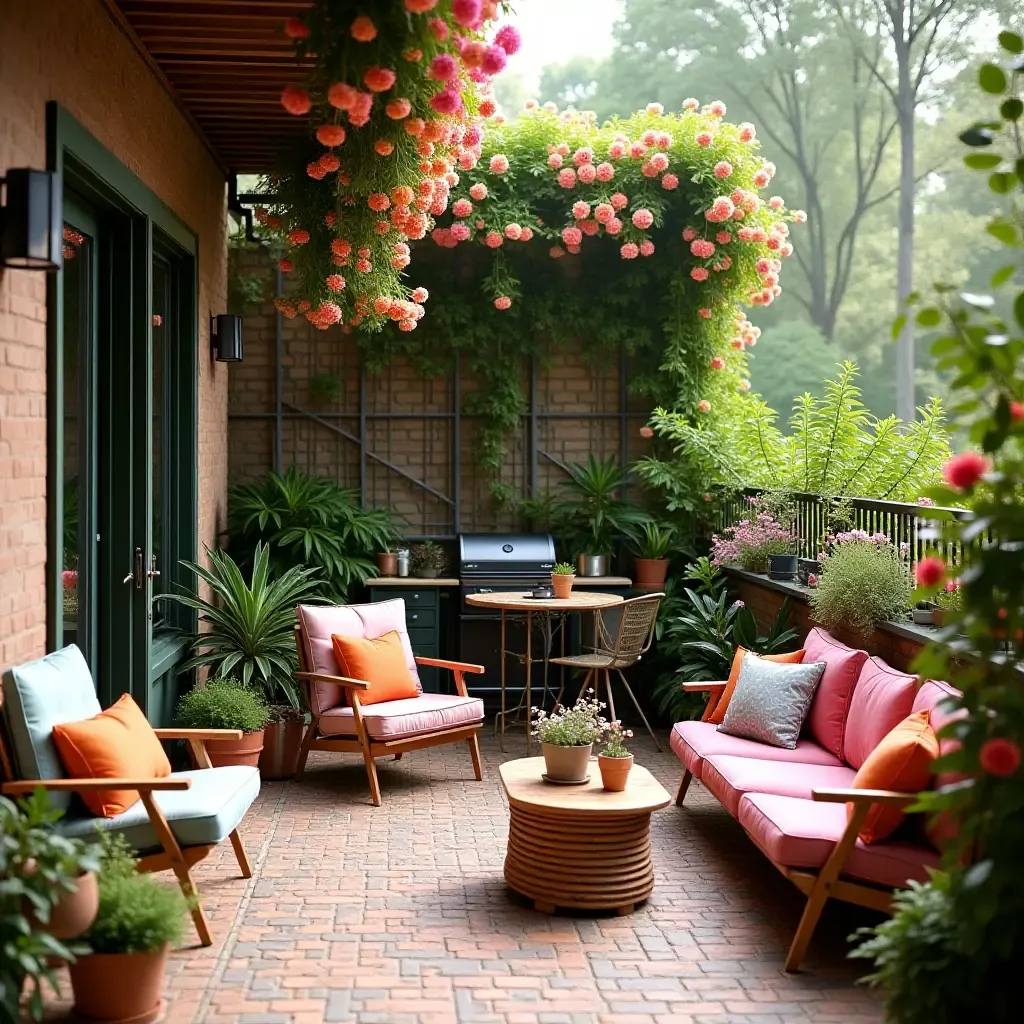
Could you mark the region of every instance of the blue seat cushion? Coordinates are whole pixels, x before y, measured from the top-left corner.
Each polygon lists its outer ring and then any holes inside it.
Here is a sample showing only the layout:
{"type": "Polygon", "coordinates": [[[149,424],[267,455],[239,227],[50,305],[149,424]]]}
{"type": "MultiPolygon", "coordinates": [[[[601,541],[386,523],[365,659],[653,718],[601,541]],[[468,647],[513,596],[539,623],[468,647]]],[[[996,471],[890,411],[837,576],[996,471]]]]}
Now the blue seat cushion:
{"type": "MultiPolygon", "coordinates": [[[[225,766],[172,773],[171,779],[187,778],[193,780],[190,789],[182,791],[159,791],[154,793],[155,801],[164,814],[176,839],[182,847],[218,843],[224,840],[240,823],[259,792],[260,777],[258,768],[246,766],[225,766]]],[[[122,834],[137,852],[143,853],[162,848],[149,820],[145,805],[140,800],[125,812],[110,818],[70,815],[57,824],[65,836],[88,838],[95,836],[97,828],[122,834]]]]}
{"type": "MultiPolygon", "coordinates": [[[[90,670],[79,648],[71,645],[34,661],[10,669],[2,675],[4,716],[13,749],[18,776],[23,779],[58,779],[67,777],[51,734],[55,725],[87,720],[101,712],[90,670]]],[[[50,799],[55,807],[66,811],[71,804],[71,793],[50,792],[50,799]]]]}

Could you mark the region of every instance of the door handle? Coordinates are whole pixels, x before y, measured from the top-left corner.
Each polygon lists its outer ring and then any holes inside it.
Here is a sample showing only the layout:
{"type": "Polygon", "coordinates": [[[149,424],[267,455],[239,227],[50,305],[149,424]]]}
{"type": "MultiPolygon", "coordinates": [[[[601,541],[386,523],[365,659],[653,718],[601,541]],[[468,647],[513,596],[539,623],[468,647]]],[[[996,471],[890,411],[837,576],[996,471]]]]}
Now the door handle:
{"type": "Polygon", "coordinates": [[[144,562],[142,548],[138,546],[135,550],[133,564],[133,571],[127,575],[123,580],[123,584],[127,584],[133,580],[136,589],[141,589],[143,584],[143,577],[144,573],[143,566],[144,562]]]}
{"type": "Polygon", "coordinates": [[[156,567],[156,555],[151,555],[151,568],[146,574],[148,578],[152,579],[160,576],[161,575],[160,571],[156,567]]]}

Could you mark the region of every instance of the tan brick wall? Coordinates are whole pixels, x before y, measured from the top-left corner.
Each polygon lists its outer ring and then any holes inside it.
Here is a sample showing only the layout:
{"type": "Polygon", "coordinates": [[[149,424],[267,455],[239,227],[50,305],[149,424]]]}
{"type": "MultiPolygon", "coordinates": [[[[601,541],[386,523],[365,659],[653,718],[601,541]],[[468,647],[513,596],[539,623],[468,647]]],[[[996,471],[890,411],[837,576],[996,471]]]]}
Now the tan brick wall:
{"type": "MultiPolygon", "coordinates": [[[[321,333],[299,318],[283,321],[282,395],[286,406],[282,434],[283,465],[333,477],[346,486],[359,487],[359,354],[355,338],[337,327],[321,333]],[[333,398],[316,400],[309,385],[317,378],[333,377],[338,390],[333,398]],[[314,412],[323,422],[295,416],[289,405],[314,412]],[[356,441],[340,436],[338,429],[349,433],[356,441]]],[[[367,382],[366,399],[368,449],[446,495],[453,494],[452,420],[440,418],[416,418],[416,413],[450,414],[455,403],[452,379],[424,379],[413,364],[402,357],[367,382]],[[410,413],[415,415],[387,420],[373,417],[388,413],[410,413]]],[[[537,373],[538,447],[560,462],[582,461],[592,452],[599,457],[620,453],[620,421],[616,418],[585,418],[590,414],[616,414],[620,406],[619,366],[614,356],[603,355],[593,364],[574,352],[559,352],[544,360],[537,373]]],[[[252,481],[274,465],[274,420],[265,416],[275,408],[275,315],[269,301],[259,309],[245,312],[245,362],[233,369],[230,386],[230,482],[252,481]]],[[[392,508],[408,525],[409,532],[451,533],[452,510],[444,503],[370,457],[365,468],[369,503],[392,508]]],[[[494,510],[487,477],[475,466],[473,455],[475,424],[469,417],[462,418],[461,467],[462,530],[491,530],[515,526],[508,514],[494,510]]],[[[528,436],[526,424],[506,440],[509,452],[500,478],[524,497],[529,487],[528,436]]],[[[637,430],[646,417],[645,402],[629,397],[629,458],[637,458],[646,448],[637,430]]],[[[242,273],[263,276],[273,285],[267,257],[255,251],[237,255],[242,273]]],[[[540,490],[555,488],[565,473],[542,454],[538,461],[538,483],[540,490]]],[[[464,374],[461,384],[464,397],[478,385],[464,374]]]]}
{"type": "MultiPolygon", "coordinates": [[[[0,175],[8,166],[45,166],[45,102],[59,102],[199,234],[200,415],[199,420],[200,540],[210,545],[224,521],[227,466],[227,368],[209,362],[208,313],[224,310],[226,283],[226,184],[216,164],[99,0],[4,0],[0,17],[0,175]]],[[[0,275],[0,667],[42,654],[45,646],[45,488],[46,478],[45,277],[41,274],[7,270],[0,275]]]]}

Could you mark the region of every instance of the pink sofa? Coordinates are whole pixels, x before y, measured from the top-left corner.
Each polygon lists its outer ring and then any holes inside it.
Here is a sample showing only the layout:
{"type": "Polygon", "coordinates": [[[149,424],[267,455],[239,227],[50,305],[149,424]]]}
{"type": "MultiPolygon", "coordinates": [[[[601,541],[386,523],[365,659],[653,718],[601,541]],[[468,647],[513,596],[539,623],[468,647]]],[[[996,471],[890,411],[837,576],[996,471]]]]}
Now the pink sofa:
{"type": "Polygon", "coordinates": [[[682,804],[691,781],[696,777],[740,824],[771,862],[809,897],[786,961],[786,970],[797,970],[829,896],[888,911],[893,890],[912,880],[927,881],[929,868],[938,867],[941,857],[914,820],[905,823],[890,840],[866,845],[856,835],[872,804],[907,805],[914,798],[903,793],[852,789],[856,772],[883,737],[912,712],[928,709],[936,732],[953,713],[939,702],[960,693],[945,683],[930,680],[921,685],[917,677],[896,671],[881,660],[842,644],[818,627],[806,637],[804,661],[824,661],[827,665],[796,749],[789,750],[723,734],[708,720],[726,683],[683,684],[685,689],[711,691],[703,720],[678,723],[671,732],[671,747],[685,767],[676,802],[682,804]],[[847,803],[853,803],[854,814],[848,823],[847,803]]]}

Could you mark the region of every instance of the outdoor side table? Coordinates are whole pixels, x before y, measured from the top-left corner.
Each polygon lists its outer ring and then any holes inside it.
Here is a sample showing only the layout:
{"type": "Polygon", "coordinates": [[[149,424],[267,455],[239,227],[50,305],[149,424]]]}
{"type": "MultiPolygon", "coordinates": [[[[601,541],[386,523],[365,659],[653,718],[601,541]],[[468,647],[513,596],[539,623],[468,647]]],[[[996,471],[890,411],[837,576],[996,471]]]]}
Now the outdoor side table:
{"type": "MultiPolygon", "coordinates": [[[[532,666],[535,661],[546,663],[550,657],[546,644],[542,659],[534,659],[532,650],[533,615],[540,614],[564,616],[569,613],[588,611],[593,612],[622,603],[624,597],[615,594],[573,591],[568,598],[532,599],[529,591],[473,594],[466,598],[468,603],[477,606],[501,609],[501,680],[501,709],[499,713],[501,746],[504,751],[504,737],[507,714],[506,671],[506,659],[509,653],[506,647],[506,617],[509,612],[525,615],[526,631],[524,660],[525,674],[525,709],[528,717],[531,709],[532,666]]],[[[532,748],[532,735],[529,720],[527,716],[526,750],[529,755],[532,748]]]]}
{"type": "Polygon", "coordinates": [[[508,761],[498,768],[510,807],[510,825],[504,876],[511,889],[533,901],[536,911],[552,913],[558,908],[589,910],[614,910],[621,916],[632,913],[636,905],[647,898],[655,887],[649,835],[651,813],[669,805],[672,797],[646,769],[634,763],[625,792],[604,791],[597,762],[591,761],[589,782],[575,786],[549,784],[543,780],[544,758],[536,757],[508,761]]]}

